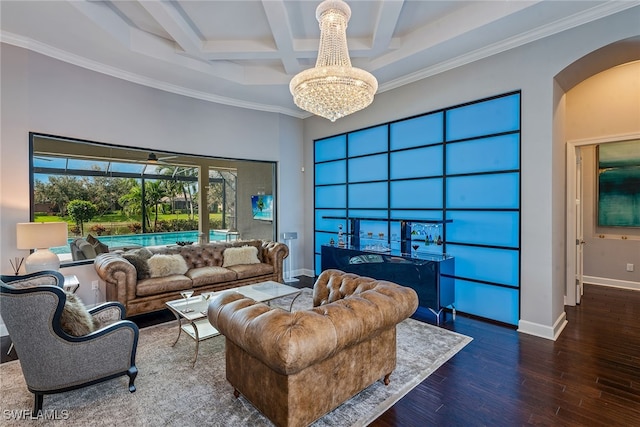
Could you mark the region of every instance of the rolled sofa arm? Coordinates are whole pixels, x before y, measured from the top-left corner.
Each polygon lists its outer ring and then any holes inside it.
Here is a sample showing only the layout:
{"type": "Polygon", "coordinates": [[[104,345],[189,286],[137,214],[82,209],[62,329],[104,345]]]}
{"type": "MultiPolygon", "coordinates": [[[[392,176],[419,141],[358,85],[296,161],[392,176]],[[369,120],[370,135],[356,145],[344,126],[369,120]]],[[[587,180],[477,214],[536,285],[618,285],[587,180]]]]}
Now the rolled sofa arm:
{"type": "Polygon", "coordinates": [[[287,245],[281,242],[269,241],[263,241],[262,246],[262,258],[265,263],[271,264],[274,268],[274,273],[279,283],[284,283],[284,278],[283,274],[284,266],[284,259],[288,257],[289,253],[289,249],[287,245]]]}
{"type": "Polygon", "coordinates": [[[130,262],[118,255],[113,253],[104,253],[97,256],[94,261],[94,266],[96,271],[100,278],[106,282],[107,294],[107,300],[114,300],[118,301],[125,307],[127,307],[127,302],[135,297],[136,293],[137,279],[137,273],[135,268],[130,262]]]}

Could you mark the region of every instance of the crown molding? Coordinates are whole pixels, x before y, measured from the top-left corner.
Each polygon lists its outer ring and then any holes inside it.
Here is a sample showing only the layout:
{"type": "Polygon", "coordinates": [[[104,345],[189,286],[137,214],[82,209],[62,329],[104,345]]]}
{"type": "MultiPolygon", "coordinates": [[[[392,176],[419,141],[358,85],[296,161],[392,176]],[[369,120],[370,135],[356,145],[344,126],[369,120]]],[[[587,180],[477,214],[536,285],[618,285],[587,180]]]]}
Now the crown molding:
{"type": "MultiPolygon", "coordinates": [[[[0,30],[0,42],[23,48],[73,65],[116,78],[167,92],[205,101],[234,107],[281,114],[303,119],[309,117],[308,113],[296,108],[290,108],[246,101],[191,89],[157,80],[91,60],[26,37],[0,30]]],[[[637,1],[609,1],[563,19],[539,27],[533,30],[464,54],[380,85],[377,93],[385,92],[453,69],[553,35],[637,6],[637,1]]]]}
{"type": "Polygon", "coordinates": [[[450,60],[442,62],[432,66],[385,83],[379,86],[378,93],[388,91],[453,69],[515,48],[565,31],[634,7],[638,7],[638,2],[632,1],[611,1],[554,22],[544,25],[532,30],[459,56],[450,60]]]}
{"type": "Polygon", "coordinates": [[[37,53],[83,68],[119,79],[171,93],[205,101],[234,107],[281,114],[299,118],[308,117],[305,112],[272,105],[250,102],[190,89],[143,76],[82,57],[35,40],[0,30],[0,42],[22,48],[37,53]]]}

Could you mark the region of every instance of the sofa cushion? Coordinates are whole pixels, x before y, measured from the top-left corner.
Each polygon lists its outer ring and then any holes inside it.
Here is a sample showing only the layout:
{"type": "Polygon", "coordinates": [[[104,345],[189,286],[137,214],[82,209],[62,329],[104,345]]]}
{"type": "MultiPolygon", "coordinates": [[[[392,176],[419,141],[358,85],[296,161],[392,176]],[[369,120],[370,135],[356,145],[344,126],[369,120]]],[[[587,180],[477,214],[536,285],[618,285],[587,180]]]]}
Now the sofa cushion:
{"type": "Polygon", "coordinates": [[[223,267],[228,267],[237,265],[252,264],[257,264],[261,262],[258,258],[258,249],[254,246],[250,246],[246,246],[226,248],[223,253],[223,267]]]}
{"type": "Polygon", "coordinates": [[[60,320],[62,329],[68,334],[74,336],[83,336],[93,332],[95,327],[94,324],[93,319],[80,299],[75,294],[65,291],[66,299],[60,320]]]}
{"type": "Polygon", "coordinates": [[[151,278],[164,277],[174,275],[182,275],[188,271],[188,267],[184,259],[181,255],[171,255],[155,254],[147,261],[151,278]]]}
{"type": "Polygon", "coordinates": [[[88,234],[87,239],[86,237],[87,242],[93,246],[95,250],[96,254],[107,253],[109,253],[109,247],[91,234],[88,234]]]}
{"type": "Polygon", "coordinates": [[[233,271],[237,274],[237,279],[242,279],[271,274],[274,272],[274,267],[270,264],[261,263],[259,264],[247,264],[235,265],[227,268],[233,271]]]}
{"type": "Polygon", "coordinates": [[[178,291],[192,288],[192,283],[191,279],[183,275],[173,275],[171,276],[145,279],[137,282],[136,291],[136,295],[140,297],[155,295],[178,291]]]}
{"type": "Polygon", "coordinates": [[[95,258],[97,254],[94,247],[84,239],[77,239],[75,242],[77,247],[81,251],[85,258],[83,259],[93,259],[95,258]]]}
{"type": "Polygon", "coordinates": [[[194,286],[200,286],[210,284],[214,284],[236,280],[237,276],[236,272],[226,268],[212,266],[214,267],[203,267],[190,269],[186,274],[187,277],[191,278],[194,286]]]}

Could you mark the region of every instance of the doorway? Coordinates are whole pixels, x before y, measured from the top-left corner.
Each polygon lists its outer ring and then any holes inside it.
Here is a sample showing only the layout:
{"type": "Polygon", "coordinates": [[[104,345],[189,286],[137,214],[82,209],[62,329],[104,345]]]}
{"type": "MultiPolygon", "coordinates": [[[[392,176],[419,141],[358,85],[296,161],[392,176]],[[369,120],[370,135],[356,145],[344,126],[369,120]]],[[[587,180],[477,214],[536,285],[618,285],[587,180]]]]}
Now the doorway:
{"type": "MultiPolygon", "coordinates": [[[[595,204],[595,197],[586,197],[585,190],[594,192],[594,184],[586,185],[585,176],[594,173],[583,168],[596,168],[591,162],[583,160],[588,157],[590,148],[604,144],[631,140],[640,138],[640,134],[634,132],[633,134],[613,135],[605,137],[571,141],[567,141],[566,148],[567,195],[566,204],[566,250],[566,282],[565,305],[573,305],[580,304],[583,292],[584,274],[584,252],[585,244],[596,244],[594,237],[597,232],[603,239],[609,235],[607,229],[597,229],[590,225],[585,228],[585,218],[593,218],[593,212],[587,216],[585,212],[589,204],[595,204]],[[585,229],[589,234],[585,239],[585,229]]],[[[608,285],[615,286],[616,279],[611,281],[608,285]]]]}

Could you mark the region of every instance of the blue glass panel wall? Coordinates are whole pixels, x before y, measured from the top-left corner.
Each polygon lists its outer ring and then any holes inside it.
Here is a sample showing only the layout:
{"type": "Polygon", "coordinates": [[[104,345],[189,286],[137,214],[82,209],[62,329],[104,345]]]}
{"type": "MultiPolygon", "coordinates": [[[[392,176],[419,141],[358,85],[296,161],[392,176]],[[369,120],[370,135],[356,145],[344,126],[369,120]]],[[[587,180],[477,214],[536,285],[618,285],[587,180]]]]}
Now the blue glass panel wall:
{"type": "Polygon", "coordinates": [[[391,182],[391,208],[397,209],[400,208],[442,208],[442,200],[443,182],[442,178],[433,178],[429,179],[422,179],[399,181],[395,181],[391,182]]]}
{"type": "Polygon", "coordinates": [[[340,160],[338,161],[334,161],[323,163],[319,163],[315,165],[315,169],[316,185],[335,184],[344,183],[346,180],[346,160],[340,160]]]}
{"type": "Polygon", "coordinates": [[[450,175],[453,174],[463,174],[485,172],[493,172],[505,170],[512,170],[519,169],[519,159],[520,155],[519,150],[520,143],[519,138],[519,134],[510,134],[501,136],[470,140],[456,143],[447,144],[447,162],[446,173],[450,175]]]}
{"type": "Polygon", "coordinates": [[[350,133],[348,136],[348,153],[349,157],[384,152],[388,152],[388,126],[386,125],[376,127],[350,133]]]}
{"type": "Polygon", "coordinates": [[[463,176],[447,178],[447,200],[446,198],[447,207],[452,209],[469,208],[501,209],[505,208],[518,209],[520,197],[519,190],[519,173],[504,173],[498,174],[471,176],[463,176]]]}
{"type": "Polygon", "coordinates": [[[438,112],[393,123],[390,126],[390,150],[396,150],[406,148],[439,143],[443,141],[443,112],[438,112]]]}
{"type": "Polygon", "coordinates": [[[348,188],[349,193],[348,198],[349,208],[386,208],[388,205],[388,183],[386,182],[380,182],[356,184],[350,184],[348,188]]]}
{"type": "Polygon", "coordinates": [[[384,219],[388,218],[388,211],[385,209],[350,209],[349,211],[350,217],[359,218],[377,218],[384,219]]]}
{"type": "Polygon", "coordinates": [[[470,313],[487,318],[514,325],[518,324],[519,316],[519,293],[518,289],[508,288],[473,282],[460,279],[455,279],[455,304],[457,309],[463,312],[470,313]]]}
{"type": "Polygon", "coordinates": [[[447,111],[446,137],[447,141],[476,137],[519,130],[520,122],[520,94],[516,94],[508,96],[455,108],[447,111]]]}
{"type": "Polygon", "coordinates": [[[388,154],[384,154],[353,158],[348,160],[349,176],[349,182],[362,182],[382,180],[388,180],[388,154]]]}
{"type": "Polygon", "coordinates": [[[518,212],[498,211],[457,211],[447,210],[447,219],[451,219],[452,223],[447,224],[447,241],[454,243],[458,243],[462,242],[472,244],[518,248],[519,246],[519,216],[518,212]]]}
{"type": "Polygon", "coordinates": [[[477,280],[517,287],[519,282],[519,254],[518,250],[470,246],[458,245],[450,243],[447,246],[447,253],[456,258],[455,269],[456,276],[464,278],[473,278],[477,280]]]}
{"type": "Polygon", "coordinates": [[[417,210],[413,209],[397,209],[391,210],[390,218],[397,220],[408,219],[417,220],[422,219],[426,221],[432,221],[443,220],[443,213],[442,206],[438,208],[430,209],[421,209],[417,210]]]}
{"type": "Polygon", "coordinates": [[[333,232],[337,232],[339,224],[344,224],[345,220],[335,219],[337,217],[346,217],[346,210],[326,209],[316,209],[315,214],[315,229],[318,231],[333,232]],[[327,217],[335,217],[331,219],[327,217]]]}
{"type": "Polygon", "coordinates": [[[320,246],[333,238],[337,241],[337,226],[342,223],[346,233],[351,223],[347,218],[370,218],[360,222],[364,246],[370,234],[373,241],[383,233],[391,248],[400,249],[400,220],[424,220],[422,231],[442,234],[444,244],[428,246],[419,234],[414,236],[422,251],[448,253],[455,258],[456,307],[459,311],[515,325],[519,320],[520,256],[520,155],[520,93],[511,93],[432,112],[419,116],[316,141],[315,152],[315,231],[315,272],[320,274],[320,246]],[[335,216],[341,219],[328,219],[323,216],[335,216]]]}
{"type": "Polygon", "coordinates": [[[324,139],[316,141],[314,146],[315,152],[315,162],[321,162],[331,160],[346,158],[346,135],[340,135],[338,136],[324,139]]]}
{"type": "Polygon", "coordinates": [[[442,161],[443,157],[443,149],[442,145],[438,145],[423,148],[406,150],[390,153],[391,165],[390,179],[396,179],[413,178],[423,176],[441,176],[443,173],[443,165],[442,161]]]}
{"type": "Polygon", "coordinates": [[[316,276],[320,275],[321,271],[322,273],[321,262],[321,258],[320,254],[316,253],[314,257],[315,264],[314,271],[316,276]]]}
{"type": "Polygon", "coordinates": [[[321,246],[330,244],[330,240],[333,238],[337,243],[337,233],[331,232],[316,232],[315,235],[316,239],[315,244],[315,251],[318,255],[321,251],[321,246]]]}
{"type": "Polygon", "coordinates": [[[316,208],[346,208],[346,185],[332,185],[330,186],[322,186],[316,187],[315,194],[315,202],[316,208]]]}

